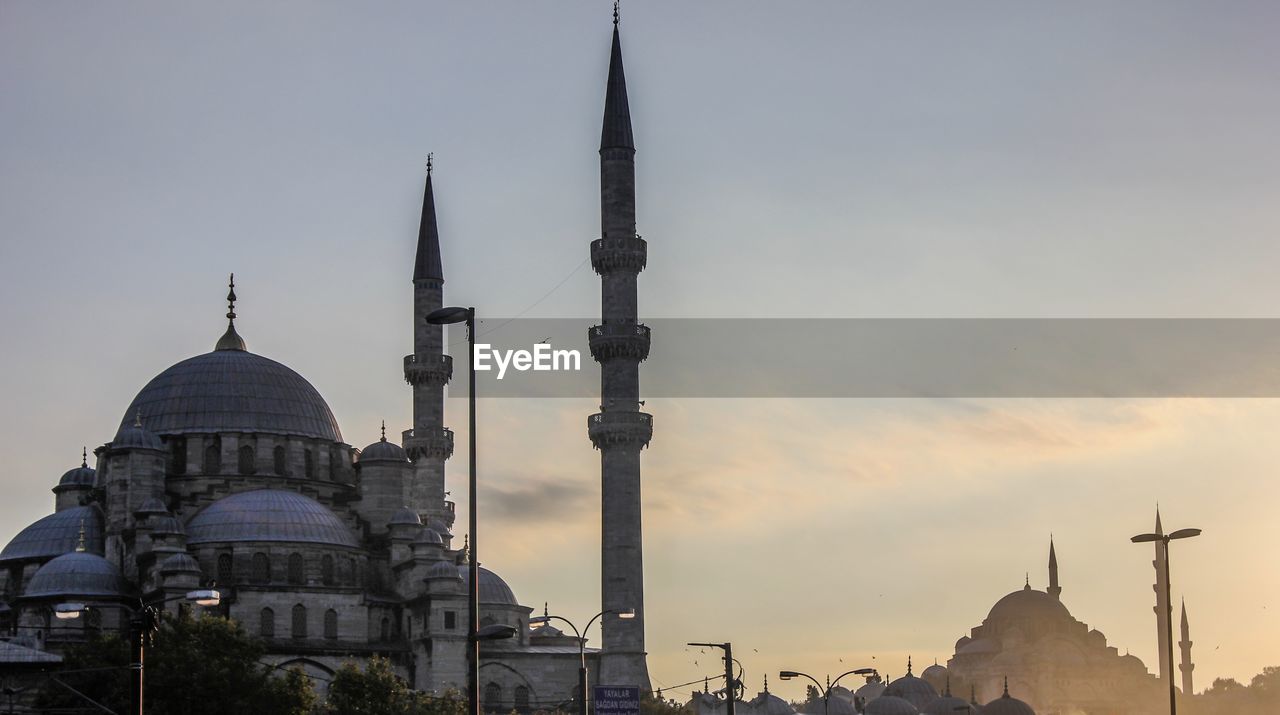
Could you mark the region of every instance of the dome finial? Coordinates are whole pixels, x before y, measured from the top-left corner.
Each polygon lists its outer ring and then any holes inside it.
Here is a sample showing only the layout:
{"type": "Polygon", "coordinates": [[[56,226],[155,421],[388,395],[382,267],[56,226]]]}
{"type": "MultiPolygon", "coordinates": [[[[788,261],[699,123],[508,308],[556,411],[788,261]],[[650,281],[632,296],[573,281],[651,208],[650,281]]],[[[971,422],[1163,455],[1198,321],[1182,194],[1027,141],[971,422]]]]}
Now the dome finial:
{"type": "Polygon", "coordinates": [[[1008,687],[1008,681],[1007,676],[1004,676],[1003,683],[1003,691],[1002,698],[1010,698],[1008,687]]]}
{"type": "Polygon", "coordinates": [[[769,695],[768,683],[767,674],[765,674],[764,679],[764,692],[769,695]]]}
{"type": "Polygon", "coordinates": [[[908,677],[912,676],[912,659],[910,654],[908,658],[907,675],[908,677]]]}
{"type": "Polygon", "coordinates": [[[86,535],[84,518],[82,517],[79,523],[79,529],[78,542],[75,551],[78,552],[82,552],[86,551],[86,535]]]}
{"type": "Polygon", "coordinates": [[[429,152],[427,157],[426,168],[428,177],[431,176],[433,168],[433,152],[429,152]]]}
{"type": "Polygon", "coordinates": [[[226,331],[216,344],[215,350],[238,350],[243,351],[247,349],[244,340],[236,333],[234,322],[236,315],[234,305],[237,299],[234,289],[234,272],[229,277],[229,291],[227,295],[228,309],[226,316],[228,320],[228,327],[226,331]]]}
{"type": "Polygon", "coordinates": [[[380,441],[386,443],[386,429],[385,420],[382,420],[381,427],[381,437],[380,441]]]}
{"type": "Polygon", "coordinates": [[[87,468],[87,446],[82,446],[82,468],[87,468]]]}
{"type": "Polygon", "coordinates": [[[543,617],[549,619],[549,603],[544,601],[544,612],[543,617]]]}
{"type": "Polygon", "coordinates": [[[1029,584],[1029,572],[1026,572],[1025,575],[1024,590],[1030,590],[1031,588],[1029,584]]]}
{"type": "Polygon", "coordinates": [[[613,22],[616,28],[619,24],[620,20],[620,0],[615,0],[613,10],[613,22]]]}

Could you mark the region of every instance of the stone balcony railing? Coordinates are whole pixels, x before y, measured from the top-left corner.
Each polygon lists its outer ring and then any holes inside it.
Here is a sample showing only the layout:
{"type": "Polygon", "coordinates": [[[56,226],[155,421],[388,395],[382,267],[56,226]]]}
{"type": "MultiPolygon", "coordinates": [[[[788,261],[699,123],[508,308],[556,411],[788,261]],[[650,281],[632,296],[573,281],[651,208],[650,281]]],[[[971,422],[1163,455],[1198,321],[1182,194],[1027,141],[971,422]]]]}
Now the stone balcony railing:
{"type": "Polygon", "coordinates": [[[650,327],[637,323],[598,325],[591,327],[588,334],[590,350],[594,359],[599,362],[614,358],[626,358],[642,361],[648,357],[650,346],[650,327]]]}
{"type": "Polygon", "coordinates": [[[594,446],[598,449],[615,446],[630,446],[643,447],[648,445],[652,436],[652,415],[641,412],[604,412],[591,415],[588,419],[588,434],[594,446]]]}
{"type": "Polygon", "coordinates": [[[601,238],[591,242],[590,252],[592,265],[595,272],[602,275],[617,272],[638,273],[645,268],[647,260],[647,242],[638,236],[621,238],[601,238]]]}
{"type": "Polygon", "coordinates": [[[405,449],[410,459],[415,461],[421,457],[447,459],[452,455],[454,447],[454,436],[452,431],[448,428],[441,427],[428,430],[423,430],[421,434],[416,429],[413,435],[405,439],[405,449]]]}
{"type": "Polygon", "coordinates": [[[404,357],[404,376],[409,385],[443,385],[448,383],[452,375],[452,358],[448,355],[413,354],[404,357]]]}

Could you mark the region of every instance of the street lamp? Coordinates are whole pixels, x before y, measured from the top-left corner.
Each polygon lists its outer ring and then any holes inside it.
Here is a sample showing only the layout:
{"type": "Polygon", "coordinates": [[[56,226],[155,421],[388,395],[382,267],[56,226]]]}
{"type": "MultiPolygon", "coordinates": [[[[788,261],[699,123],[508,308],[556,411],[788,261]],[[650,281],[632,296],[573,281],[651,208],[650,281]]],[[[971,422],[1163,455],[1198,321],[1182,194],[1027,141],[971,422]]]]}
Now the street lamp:
{"type": "MultiPolygon", "coordinates": [[[[146,637],[158,626],[160,611],[159,606],[172,601],[184,600],[206,607],[219,605],[221,598],[221,592],[211,589],[198,589],[180,595],[139,603],[137,610],[125,604],[108,604],[129,610],[132,616],[130,620],[136,662],[129,666],[138,671],[132,695],[136,704],[136,714],[142,715],[144,700],[144,654],[146,637]]],[[[90,606],[82,602],[69,602],[54,605],[53,610],[57,619],[66,620],[79,618],[90,606]]]]}
{"type": "Polygon", "coordinates": [[[585,653],[586,634],[591,626],[596,620],[609,613],[615,614],[621,619],[633,619],[636,615],[635,610],[631,608],[623,610],[605,610],[592,617],[585,628],[580,632],[574,624],[566,618],[548,614],[544,605],[544,615],[528,619],[531,625],[544,625],[553,620],[559,620],[569,625],[579,642],[580,654],[579,685],[580,694],[579,701],[579,715],[587,715],[588,711],[587,701],[588,675],[585,653]]]}
{"type": "Polygon", "coordinates": [[[479,684],[479,592],[477,522],[477,453],[476,430],[476,375],[474,359],[475,347],[475,307],[444,307],[429,313],[424,320],[432,325],[466,324],[468,342],[469,454],[469,542],[468,649],[468,695],[470,715],[481,715],[479,684]]]}
{"type": "Polygon", "coordinates": [[[784,681],[803,676],[813,682],[822,695],[824,703],[824,715],[829,714],[829,698],[831,689],[835,687],[842,678],[849,675],[871,675],[877,672],[875,668],[860,668],[845,672],[836,677],[834,681],[830,680],[829,675],[826,687],[811,675],[797,671],[784,670],[779,673],[779,678],[784,681]]]}
{"type": "Polygon", "coordinates": [[[1174,669],[1172,619],[1172,611],[1169,545],[1170,541],[1194,537],[1200,535],[1202,531],[1196,528],[1187,528],[1174,531],[1169,534],[1152,533],[1142,534],[1131,537],[1133,543],[1161,542],[1164,547],[1164,577],[1166,588],[1165,632],[1166,636],[1168,684],[1169,692],[1170,715],[1176,715],[1176,691],[1174,683],[1174,669]]]}

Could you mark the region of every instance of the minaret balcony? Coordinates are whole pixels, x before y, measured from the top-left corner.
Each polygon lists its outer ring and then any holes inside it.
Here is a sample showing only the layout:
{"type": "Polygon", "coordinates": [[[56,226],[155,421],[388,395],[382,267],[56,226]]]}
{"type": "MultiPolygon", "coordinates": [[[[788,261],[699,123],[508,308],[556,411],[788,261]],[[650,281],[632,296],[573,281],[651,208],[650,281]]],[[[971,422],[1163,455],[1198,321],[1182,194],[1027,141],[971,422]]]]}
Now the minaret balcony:
{"type": "Polygon", "coordinates": [[[641,412],[618,411],[593,414],[588,419],[588,429],[589,437],[596,448],[600,449],[617,446],[630,446],[643,447],[649,444],[652,434],[652,415],[641,412]]]}
{"type": "Polygon", "coordinates": [[[452,358],[448,355],[413,354],[404,357],[404,375],[407,382],[411,385],[440,386],[448,383],[452,375],[452,358]]]}
{"type": "Polygon", "coordinates": [[[620,238],[602,238],[592,241],[590,252],[592,265],[595,272],[602,275],[618,272],[638,273],[645,268],[647,260],[647,242],[638,236],[620,238]]]}
{"type": "Polygon", "coordinates": [[[414,462],[423,457],[441,459],[447,459],[452,455],[454,447],[454,435],[450,429],[443,427],[437,427],[424,430],[414,430],[413,435],[405,439],[404,447],[410,459],[414,462]]]}
{"type": "Polygon", "coordinates": [[[589,345],[592,356],[598,362],[616,358],[625,358],[643,361],[648,357],[650,346],[650,327],[637,323],[595,325],[589,329],[589,345]]]}

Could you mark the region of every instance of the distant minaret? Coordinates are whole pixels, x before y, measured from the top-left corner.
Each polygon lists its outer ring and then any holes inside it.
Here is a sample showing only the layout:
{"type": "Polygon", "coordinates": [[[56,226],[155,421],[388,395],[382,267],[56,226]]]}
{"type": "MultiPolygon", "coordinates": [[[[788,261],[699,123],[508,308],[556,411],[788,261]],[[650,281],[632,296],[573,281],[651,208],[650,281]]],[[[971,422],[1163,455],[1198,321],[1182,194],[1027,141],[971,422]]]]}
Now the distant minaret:
{"type": "Polygon", "coordinates": [[[1058,567],[1052,535],[1049,553],[1049,586],[1047,590],[1048,594],[1059,600],[1062,589],[1059,585],[1058,572],[1058,567]]]}
{"type": "Polygon", "coordinates": [[[432,183],[432,158],[429,154],[413,277],[414,297],[414,353],[404,358],[404,374],[413,391],[413,429],[404,433],[403,445],[415,466],[414,478],[405,497],[405,504],[418,512],[425,522],[430,517],[439,517],[451,526],[454,516],[444,505],[444,462],[451,456],[453,449],[453,433],[443,426],[444,387],[452,376],[452,359],[443,353],[443,326],[427,324],[425,317],[442,306],[443,275],[432,183]]]}
{"type": "Polygon", "coordinates": [[[1189,633],[1189,625],[1184,598],[1181,609],[1181,639],[1178,644],[1181,651],[1181,663],[1179,667],[1182,674],[1182,688],[1183,694],[1188,696],[1193,694],[1193,675],[1194,665],[1191,659],[1192,642],[1189,633]]]}
{"type": "MultiPolygon", "coordinates": [[[[1166,680],[1172,677],[1168,665],[1170,661],[1168,647],[1170,638],[1166,630],[1166,614],[1171,607],[1167,600],[1167,590],[1165,580],[1165,574],[1167,555],[1167,547],[1163,541],[1155,541],[1155,558],[1152,563],[1155,570],[1156,578],[1153,588],[1156,595],[1156,604],[1154,610],[1157,622],[1159,675],[1161,680],[1166,680]]],[[[1157,507],[1155,529],[1154,533],[1163,535],[1160,513],[1157,507]]]]}
{"type": "Polygon", "coordinates": [[[634,146],[615,3],[613,34],[600,147],[602,236],[591,243],[591,264],[602,280],[602,323],[589,329],[589,346],[601,370],[601,411],[588,419],[589,438],[602,455],[602,611],[635,610],[634,619],[620,619],[614,614],[605,615],[603,623],[603,648],[598,683],[651,689],[645,657],[641,512],[640,453],[652,436],[651,415],[639,411],[639,363],[649,355],[649,329],[638,322],[637,277],[647,262],[646,242],[636,235],[634,146]]]}

